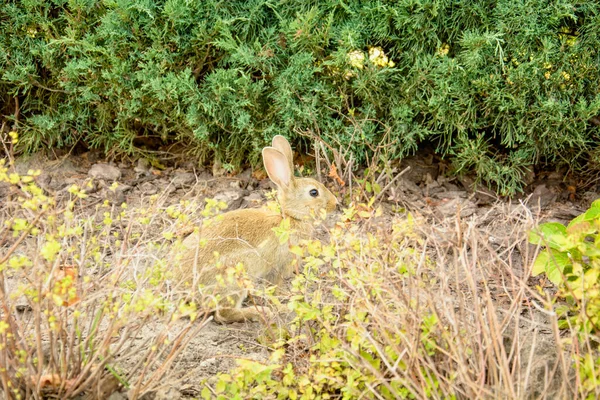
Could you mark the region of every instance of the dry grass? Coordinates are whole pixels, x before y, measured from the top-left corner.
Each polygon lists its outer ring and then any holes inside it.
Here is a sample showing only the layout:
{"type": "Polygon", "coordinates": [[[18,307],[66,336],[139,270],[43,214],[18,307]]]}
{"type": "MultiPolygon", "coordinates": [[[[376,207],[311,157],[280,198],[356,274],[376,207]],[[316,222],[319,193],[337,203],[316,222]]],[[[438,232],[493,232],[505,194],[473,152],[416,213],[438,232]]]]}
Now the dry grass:
{"type": "Polygon", "coordinates": [[[34,186],[32,177],[13,175],[10,193],[1,210],[0,243],[0,356],[0,387],[7,398],[38,398],[43,397],[72,398],[86,394],[89,398],[103,398],[120,388],[128,390],[129,397],[135,399],[178,381],[182,377],[173,375],[173,363],[209,321],[209,316],[198,312],[194,306],[180,303],[181,294],[170,285],[167,253],[171,242],[169,232],[174,236],[187,225],[187,219],[181,214],[193,215],[194,204],[189,202],[173,207],[166,207],[162,196],[144,199],[138,208],[132,209],[107,203],[90,205],[80,190],[75,189],[62,201],[47,197],[34,186]]]}

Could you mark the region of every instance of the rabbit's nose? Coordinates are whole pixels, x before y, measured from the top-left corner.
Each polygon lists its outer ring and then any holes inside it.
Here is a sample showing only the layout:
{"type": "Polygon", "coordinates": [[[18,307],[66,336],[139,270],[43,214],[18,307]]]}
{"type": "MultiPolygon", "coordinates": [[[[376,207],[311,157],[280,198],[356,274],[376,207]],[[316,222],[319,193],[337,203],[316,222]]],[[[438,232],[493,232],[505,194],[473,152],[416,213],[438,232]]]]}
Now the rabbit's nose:
{"type": "Polygon", "coordinates": [[[340,211],[341,209],[341,204],[337,197],[334,197],[334,202],[333,207],[335,211],[340,211]]]}

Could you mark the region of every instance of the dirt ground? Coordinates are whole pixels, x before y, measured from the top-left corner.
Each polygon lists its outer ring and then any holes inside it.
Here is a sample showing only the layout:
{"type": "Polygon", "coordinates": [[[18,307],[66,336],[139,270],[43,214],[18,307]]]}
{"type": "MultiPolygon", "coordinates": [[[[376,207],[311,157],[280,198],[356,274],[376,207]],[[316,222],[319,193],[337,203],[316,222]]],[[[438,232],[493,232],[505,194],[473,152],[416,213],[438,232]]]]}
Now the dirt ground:
{"type": "MultiPolygon", "coordinates": [[[[122,159],[117,162],[106,161],[98,152],[91,151],[77,155],[43,152],[17,159],[17,169],[23,173],[30,169],[41,169],[40,185],[49,193],[61,198],[67,197],[67,188],[73,184],[82,185],[94,177],[94,183],[87,201],[91,204],[107,198],[116,203],[126,202],[130,208],[141,204],[144,198],[156,194],[168,196],[167,204],[176,204],[182,199],[216,198],[226,202],[229,209],[256,207],[265,202],[270,186],[268,179],[248,169],[232,176],[217,168],[211,170],[194,167],[192,162],[174,161],[159,169],[144,160],[132,160],[122,159]],[[121,183],[116,191],[108,190],[114,179],[121,183]]],[[[499,198],[490,191],[482,187],[474,188],[472,177],[447,178],[444,174],[446,165],[434,156],[426,153],[403,160],[398,170],[410,165],[410,171],[388,188],[383,199],[384,208],[389,216],[399,207],[416,212],[432,221],[474,218],[490,237],[490,241],[501,241],[515,225],[515,219],[504,224],[498,217],[498,209],[512,210],[525,209],[537,216],[540,221],[568,221],[585,210],[600,194],[597,187],[591,186],[583,192],[576,192],[579,183],[564,177],[564,172],[543,172],[529,177],[530,182],[525,193],[510,200],[499,198]]],[[[173,368],[180,371],[178,385],[168,385],[152,395],[157,399],[174,399],[200,396],[200,381],[232,367],[237,357],[266,361],[270,352],[257,339],[266,329],[259,323],[244,323],[220,325],[210,321],[190,343],[173,368]]],[[[115,393],[110,399],[126,398],[124,394],[115,393]]],[[[515,259],[515,269],[524,267],[515,259]]],[[[0,186],[0,199],[5,195],[0,186]]],[[[150,335],[153,328],[149,326],[147,330],[150,335]]],[[[328,182],[335,192],[336,186],[328,182]]]]}

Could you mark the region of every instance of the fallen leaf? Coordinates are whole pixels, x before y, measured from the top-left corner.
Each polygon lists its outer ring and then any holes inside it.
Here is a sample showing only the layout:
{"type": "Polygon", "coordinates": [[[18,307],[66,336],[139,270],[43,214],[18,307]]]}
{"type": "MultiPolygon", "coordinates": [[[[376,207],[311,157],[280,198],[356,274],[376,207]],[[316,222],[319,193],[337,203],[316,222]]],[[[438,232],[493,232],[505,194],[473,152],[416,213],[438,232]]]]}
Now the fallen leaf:
{"type": "MultiPolygon", "coordinates": [[[[40,377],[39,382],[40,388],[45,388],[49,386],[52,387],[56,387],[60,385],[61,380],[60,375],[56,374],[45,374],[40,377]]],[[[35,377],[31,377],[34,383],[35,385],[35,377]]]]}
{"type": "Polygon", "coordinates": [[[332,177],[340,186],[344,186],[345,184],[344,180],[338,175],[336,166],[333,164],[332,163],[329,173],[329,177],[332,177]]]}

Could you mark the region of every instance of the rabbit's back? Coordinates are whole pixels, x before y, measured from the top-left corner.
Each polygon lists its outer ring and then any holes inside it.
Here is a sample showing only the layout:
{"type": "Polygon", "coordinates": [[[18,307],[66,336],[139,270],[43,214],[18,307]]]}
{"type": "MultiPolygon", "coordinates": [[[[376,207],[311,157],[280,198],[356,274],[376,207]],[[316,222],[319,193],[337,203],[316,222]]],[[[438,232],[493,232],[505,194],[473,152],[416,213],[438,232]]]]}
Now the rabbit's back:
{"type": "MultiPolygon", "coordinates": [[[[195,280],[204,285],[214,284],[217,275],[229,267],[235,267],[240,261],[253,281],[263,280],[275,283],[291,274],[291,267],[292,256],[289,250],[289,243],[280,244],[278,239],[273,229],[279,226],[283,218],[280,214],[260,209],[245,209],[233,211],[223,214],[222,219],[217,221],[205,228],[201,232],[190,235],[182,243],[182,255],[176,267],[179,276],[185,280],[195,280]],[[216,266],[217,257],[221,267],[216,266]]],[[[294,245],[298,240],[297,235],[291,235],[290,241],[294,245]]]]}

